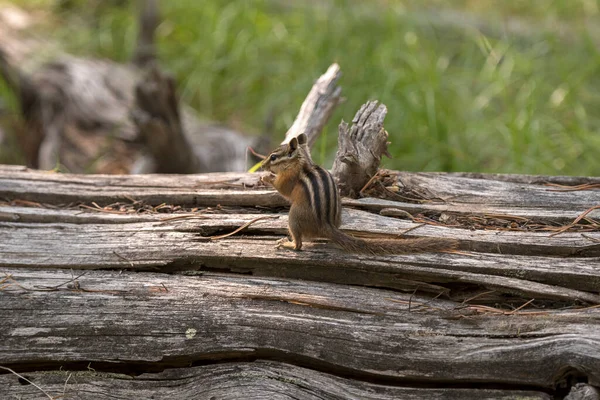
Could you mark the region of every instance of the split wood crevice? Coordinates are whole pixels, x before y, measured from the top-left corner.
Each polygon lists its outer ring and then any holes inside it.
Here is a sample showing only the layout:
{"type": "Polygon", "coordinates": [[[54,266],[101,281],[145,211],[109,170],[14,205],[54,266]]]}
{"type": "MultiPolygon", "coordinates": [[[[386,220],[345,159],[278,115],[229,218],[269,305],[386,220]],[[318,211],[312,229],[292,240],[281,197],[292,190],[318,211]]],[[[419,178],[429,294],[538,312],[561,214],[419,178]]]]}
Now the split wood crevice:
{"type": "MultiPolygon", "coordinates": [[[[283,393],[302,398],[548,398],[565,395],[578,381],[591,390],[600,384],[600,308],[600,241],[597,178],[490,176],[383,171],[363,190],[387,193],[388,199],[346,199],[343,229],[362,236],[424,236],[457,238],[462,244],[458,252],[383,256],[350,255],[322,242],[310,244],[301,253],[275,249],[275,241],[286,234],[285,202],[270,188],[260,185],[259,174],[148,175],[130,176],[57,174],[1,165],[0,176],[0,362],[54,394],[104,395],[113,388],[121,395],[152,392],[163,398],[196,393],[198,398],[241,395],[235,388],[248,384],[254,393],[284,398],[283,393]],[[250,226],[232,236],[212,240],[246,224],[250,226]]],[[[39,390],[8,373],[0,375],[0,382],[16,395],[39,396],[39,390]]]]}

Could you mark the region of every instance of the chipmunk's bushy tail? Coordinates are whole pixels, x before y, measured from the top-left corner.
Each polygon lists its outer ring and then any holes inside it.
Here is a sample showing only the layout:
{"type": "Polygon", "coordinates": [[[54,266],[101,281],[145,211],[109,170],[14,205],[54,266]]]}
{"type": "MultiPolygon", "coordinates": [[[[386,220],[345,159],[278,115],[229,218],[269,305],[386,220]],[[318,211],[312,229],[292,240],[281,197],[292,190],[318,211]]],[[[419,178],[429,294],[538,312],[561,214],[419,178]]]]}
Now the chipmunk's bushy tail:
{"type": "Polygon", "coordinates": [[[419,238],[397,239],[369,239],[365,240],[348,235],[336,228],[333,228],[330,237],[331,241],[343,249],[355,253],[378,254],[404,254],[430,252],[435,252],[454,249],[458,247],[458,241],[453,239],[439,238],[419,238]]]}

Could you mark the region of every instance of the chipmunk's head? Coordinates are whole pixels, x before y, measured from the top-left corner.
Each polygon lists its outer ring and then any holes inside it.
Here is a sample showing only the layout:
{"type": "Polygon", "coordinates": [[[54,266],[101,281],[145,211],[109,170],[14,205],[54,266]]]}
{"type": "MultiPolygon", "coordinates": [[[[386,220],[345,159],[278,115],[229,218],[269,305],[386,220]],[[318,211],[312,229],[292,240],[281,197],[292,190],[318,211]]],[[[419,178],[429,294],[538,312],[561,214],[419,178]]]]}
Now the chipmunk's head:
{"type": "Polygon", "coordinates": [[[303,133],[295,137],[294,137],[286,144],[284,144],[272,151],[262,163],[262,168],[273,173],[277,174],[280,172],[294,167],[301,166],[307,162],[310,162],[310,158],[306,156],[307,146],[307,135],[303,133]]]}

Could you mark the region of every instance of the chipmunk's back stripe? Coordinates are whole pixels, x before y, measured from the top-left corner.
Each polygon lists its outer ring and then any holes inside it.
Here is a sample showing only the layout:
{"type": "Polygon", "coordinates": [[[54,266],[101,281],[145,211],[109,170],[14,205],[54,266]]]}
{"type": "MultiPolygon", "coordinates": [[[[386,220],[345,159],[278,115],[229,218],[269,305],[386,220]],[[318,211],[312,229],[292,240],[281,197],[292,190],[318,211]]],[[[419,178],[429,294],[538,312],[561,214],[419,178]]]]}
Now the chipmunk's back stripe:
{"type": "Polygon", "coordinates": [[[300,179],[300,181],[303,190],[303,192],[307,198],[307,200],[311,206],[313,201],[312,192],[310,185],[310,183],[304,178],[300,179]]]}
{"type": "Polygon", "coordinates": [[[322,192],[320,189],[320,180],[318,175],[315,170],[308,170],[307,177],[309,180],[310,194],[312,206],[315,211],[316,209],[317,219],[318,221],[322,221],[323,213],[322,207],[324,202],[322,198],[322,192]]]}
{"type": "Polygon", "coordinates": [[[332,223],[332,207],[335,207],[334,198],[334,188],[332,184],[330,174],[325,170],[318,166],[315,168],[318,173],[320,177],[320,181],[322,182],[322,189],[324,198],[325,208],[325,212],[326,222],[332,223]]]}
{"type": "Polygon", "coordinates": [[[339,193],[333,177],[329,172],[328,176],[332,191],[331,199],[332,203],[332,217],[331,222],[333,225],[337,225],[336,223],[339,219],[340,210],[340,206],[339,193]]]}

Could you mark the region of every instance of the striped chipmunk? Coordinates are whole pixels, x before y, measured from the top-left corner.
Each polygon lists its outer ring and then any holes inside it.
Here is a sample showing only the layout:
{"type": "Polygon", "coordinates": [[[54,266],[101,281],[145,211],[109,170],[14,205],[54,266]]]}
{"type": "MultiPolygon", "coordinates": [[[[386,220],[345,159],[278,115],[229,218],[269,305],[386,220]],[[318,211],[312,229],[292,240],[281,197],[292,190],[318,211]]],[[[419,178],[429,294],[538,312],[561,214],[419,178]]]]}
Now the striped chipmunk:
{"type": "Polygon", "coordinates": [[[326,170],[313,162],[310,157],[306,134],[301,134],[271,152],[261,165],[263,169],[271,173],[262,177],[263,182],[269,183],[292,204],[289,213],[289,230],[292,240],[284,239],[277,246],[301,251],[303,240],[317,238],[327,238],[342,249],[356,253],[385,254],[401,254],[447,250],[455,248],[458,244],[454,239],[426,238],[363,240],[343,233],[339,228],[341,221],[341,202],[337,186],[331,174],[326,170]]]}

